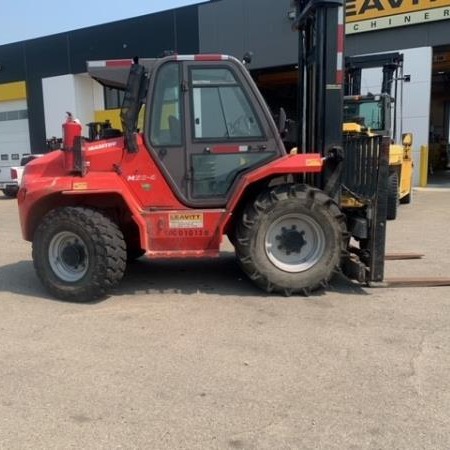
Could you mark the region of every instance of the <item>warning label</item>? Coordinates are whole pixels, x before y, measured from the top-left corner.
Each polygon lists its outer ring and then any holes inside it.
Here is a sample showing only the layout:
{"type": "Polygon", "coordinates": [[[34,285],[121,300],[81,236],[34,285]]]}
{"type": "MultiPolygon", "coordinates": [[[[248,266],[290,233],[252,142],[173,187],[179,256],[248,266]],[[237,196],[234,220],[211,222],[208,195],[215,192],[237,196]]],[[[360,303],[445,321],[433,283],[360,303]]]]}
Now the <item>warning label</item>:
{"type": "Polygon", "coordinates": [[[195,213],[173,213],[169,215],[169,228],[181,229],[192,228],[203,228],[203,214],[195,213]]]}

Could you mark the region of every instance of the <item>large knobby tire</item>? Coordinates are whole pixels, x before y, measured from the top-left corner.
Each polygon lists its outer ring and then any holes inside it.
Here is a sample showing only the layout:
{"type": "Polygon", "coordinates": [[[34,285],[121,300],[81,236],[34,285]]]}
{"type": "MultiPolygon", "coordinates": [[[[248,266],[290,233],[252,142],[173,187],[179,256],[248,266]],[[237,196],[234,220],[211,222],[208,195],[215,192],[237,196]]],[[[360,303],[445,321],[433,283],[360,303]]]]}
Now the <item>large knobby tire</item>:
{"type": "Polygon", "coordinates": [[[399,183],[398,176],[397,172],[393,172],[389,174],[388,181],[387,209],[387,220],[395,220],[397,216],[399,201],[399,183]]]}
{"type": "Polygon", "coordinates": [[[123,276],[126,264],[126,247],[123,235],[117,225],[101,213],[93,209],[78,207],[66,207],[53,210],[44,217],[34,234],[32,251],[35,270],[41,281],[51,294],[62,300],[85,302],[105,297],[109,290],[119,283],[123,276]]]}
{"type": "Polygon", "coordinates": [[[339,270],[342,254],[345,249],[346,235],[345,218],[334,201],[322,191],[305,185],[281,185],[264,192],[252,203],[247,206],[236,229],[236,255],[243,270],[255,284],[268,292],[277,292],[285,295],[300,294],[306,295],[322,286],[326,286],[335,271],[339,270]]]}

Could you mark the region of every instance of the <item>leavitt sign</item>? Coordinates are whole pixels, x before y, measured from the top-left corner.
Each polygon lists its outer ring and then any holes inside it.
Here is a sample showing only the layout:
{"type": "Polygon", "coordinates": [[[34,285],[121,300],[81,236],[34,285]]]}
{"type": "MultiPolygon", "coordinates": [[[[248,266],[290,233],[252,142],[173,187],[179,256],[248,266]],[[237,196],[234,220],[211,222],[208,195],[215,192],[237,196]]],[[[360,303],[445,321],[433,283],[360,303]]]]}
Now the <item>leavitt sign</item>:
{"type": "Polygon", "coordinates": [[[450,19],[450,0],[346,0],[345,6],[346,14],[346,34],[351,34],[423,23],[428,22],[450,19]]]}

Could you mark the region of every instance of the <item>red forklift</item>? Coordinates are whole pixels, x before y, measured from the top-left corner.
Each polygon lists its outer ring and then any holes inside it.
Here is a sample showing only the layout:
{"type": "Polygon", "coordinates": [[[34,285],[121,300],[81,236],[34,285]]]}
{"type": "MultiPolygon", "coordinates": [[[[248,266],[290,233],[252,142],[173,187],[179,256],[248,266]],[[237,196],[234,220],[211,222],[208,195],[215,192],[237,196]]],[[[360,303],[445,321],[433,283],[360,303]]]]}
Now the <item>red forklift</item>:
{"type": "Polygon", "coordinates": [[[105,297],[122,278],[128,261],[144,255],[149,258],[168,258],[217,257],[225,235],[234,245],[238,262],[250,279],[265,291],[286,295],[305,294],[327,286],[334,273],[342,271],[351,278],[366,283],[383,280],[389,140],[377,136],[342,136],[344,12],[342,0],[295,1],[297,15],[294,25],[299,37],[299,86],[297,147],[288,154],[279,135],[285,130],[285,114],[276,125],[267,106],[244,65],[232,56],[204,54],[186,56],[173,54],[162,58],[88,62],[88,73],[104,86],[125,90],[121,115],[123,130],[95,140],[82,137],[80,124],[70,119],[64,126],[64,148],[28,163],[18,198],[23,237],[32,243],[33,262],[38,276],[50,293],[59,299],[82,302],[105,297]],[[342,196],[350,196],[356,200],[352,207],[339,207],[342,196]],[[137,128],[139,112],[145,104],[144,129],[137,128]]]}

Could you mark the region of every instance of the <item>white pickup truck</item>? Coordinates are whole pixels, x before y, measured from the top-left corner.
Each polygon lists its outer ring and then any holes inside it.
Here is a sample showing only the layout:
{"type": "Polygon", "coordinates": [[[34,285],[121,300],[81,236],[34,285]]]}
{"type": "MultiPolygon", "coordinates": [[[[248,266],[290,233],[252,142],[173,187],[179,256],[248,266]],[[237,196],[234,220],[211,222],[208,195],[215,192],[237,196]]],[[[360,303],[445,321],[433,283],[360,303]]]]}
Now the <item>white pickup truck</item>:
{"type": "Polygon", "coordinates": [[[12,167],[8,166],[0,165],[0,189],[6,197],[15,197],[17,194],[19,186],[17,180],[11,177],[11,171],[12,167]]]}
{"type": "Polygon", "coordinates": [[[3,191],[6,196],[11,197],[15,197],[19,189],[21,183],[24,170],[27,163],[43,155],[39,154],[34,154],[32,155],[28,155],[22,158],[20,166],[14,166],[9,168],[10,174],[10,178],[12,182],[11,186],[12,186],[8,192],[3,191]]]}

